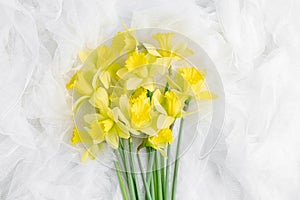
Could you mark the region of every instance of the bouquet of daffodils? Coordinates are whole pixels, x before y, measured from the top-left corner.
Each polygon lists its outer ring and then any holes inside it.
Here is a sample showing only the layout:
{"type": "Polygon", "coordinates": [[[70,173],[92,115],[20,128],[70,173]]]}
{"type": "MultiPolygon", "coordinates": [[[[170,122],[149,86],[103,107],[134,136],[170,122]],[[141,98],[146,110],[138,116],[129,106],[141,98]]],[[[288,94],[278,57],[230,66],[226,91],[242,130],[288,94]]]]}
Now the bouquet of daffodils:
{"type": "Polygon", "coordinates": [[[194,53],[184,42],[173,44],[174,32],[158,33],[151,36],[156,42],[152,44],[139,41],[136,36],[136,31],[125,27],[125,31],[117,33],[109,43],[92,50],[82,51],[78,53],[79,58],[82,63],[81,68],[75,73],[66,87],[73,92],[74,102],[73,107],[74,117],[82,116],[82,123],[77,123],[73,131],[72,144],[82,143],[85,147],[82,157],[82,163],[89,159],[96,159],[98,153],[104,148],[111,148],[114,153],[114,165],[122,194],[124,200],[146,199],[151,200],[157,199],[161,200],[176,199],[176,187],[179,163],[180,147],[185,117],[191,113],[197,112],[188,109],[191,102],[213,99],[217,96],[208,91],[205,82],[205,71],[201,71],[187,63],[184,59],[194,53]],[[175,162],[171,164],[171,147],[175,149],[175,162]],[[178,132],[174,133],[173,127],[175,123],[179,124],[178,132]],[[146,154],[146,158],[142,159],[141,153],[146,154]],[[177,143],[173,144],[175,134],[177,143]]]}

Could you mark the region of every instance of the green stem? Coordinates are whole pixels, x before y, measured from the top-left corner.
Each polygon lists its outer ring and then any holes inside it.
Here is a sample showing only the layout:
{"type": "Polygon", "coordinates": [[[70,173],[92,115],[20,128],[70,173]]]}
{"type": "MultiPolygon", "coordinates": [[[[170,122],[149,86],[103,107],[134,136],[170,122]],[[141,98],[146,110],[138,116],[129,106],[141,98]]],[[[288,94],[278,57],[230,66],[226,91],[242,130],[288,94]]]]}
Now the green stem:
{"type": "Polygon", "coordinates": [[[157,150],[156,152],[156,167],[157,181],[157,185],[158,199],[161,200],[163,199],[162,186],[162,178],[161,169],[158,168],[161,168],[161,164],[160,159],[161,161],[160,156],[160,154],[157,150]]]}
{"type": "Polygon", "coordinates": [[[165,157],[163,156],[159,153],[159,154],[161,165],[160,164],[161,170],[161,176],[162,190],[163,198],[164,196],[164,192],[165,178],[165,157]]]}
{"type": "Polygon", "coordinates": [[[129,149],[130,159],[133,178],[135,189],[137,195],[137,199],[142,199],[141,196],[138,180],[136,173],[136,170],[134,158],[132,154],[133,154],[132,140],[130,138],[128,141],[129,147],[129,149]]]}
{"type": "Polygon", "coordinates": [[[143,168],[141,160],[139,153],[137,153],[138,162],[142,178],[146,194],[148,200],[152,200],[150,190],[150,188],[146,181],[146,178],[143,171],[143,168]]]}
{"type": "Polygon", "coordinates": [[[177,179],[178,174],[179,160],[180,146],[181,142],[183,126],[184,119],[182,118],[181,118],[179,131],[178,138],[177,146],[176,151],[175,163],[174,170],[173,178],[172,193],[172,200],[175,200],[176,199],[176,195],[177,179]]]}
{"type": "Polygon", "coordinates": [[[124,179],[126,180],[127,186],[129,186],[129,179],[127,171],[128,173],[128,171],[126,167],[125,158],[125,154],[123,141],[122,139],[118,140],[120,141],[120,145],[117,152],[120,154],[117,154],[117,157],[120,162],[118,162],[122,165],[120,166],[124,168],[122,169],[120,170],[123,170],[124,179]]]}
{"type": "Polygon", "coordinates": [[[155,199],[155,195],[154,182],[154,178],[152,174],[151,176],[150,182],[151,184],[150,183],[151,190],[151,194],[153,199],[155,199]]]}
{"type": "MultiPolygon", "coordinates": [[[[133,180],[132,176],[131,169],[129,161],[128,153],[124,151],[124,156],[125,164],[127,172],[128,182],[128,186],[130,194],[130,199],[135,200],[136,198],[133,180]]],[[[124,150],[126,150],[125,146],[124,145],[124,150]]]]}
{"type": "Polygon", "coordinates": [[[114,161],[115,166],[117,175],[118,177],[119,183],[121,190],[123,198],[123,200],[128,200],[128,197],[124,183],[120,172],[120,168],[117,161],[114,161]]]}
{"type": "Polygon", "coordinates": [[[171,147],[172,146],[168,145],[167,150],[167,160],[166,171],[166,175],[164,185],[165,186],[164,189],[164,199],[167,200],[169,199],[169,182],[170,166],[170,161],[171,151],[171,147]]]}
{"type": "Polygon", "coordinates": [[[154,182],[153,180],[155,194],[155,198],[153,199],[158,199],[158,190],[157,185],[158,185],[157,181],[158,183],[157,179],[158,181],[156,166],[156,162],[154,159],[154,165],[153,174],[153,178],[154,182]]]}
{"type": "Polygon", "coordinates": [[[154,153],[150,150],[148,151],[149,157],[148,165],[147,180],[147,184],[149,185],[151,180],[151,176],[153,175],[152,167],[153,169],[154,160],[155,156],[154,158],[154,153]]]}
{"type": "Polygon", "coordinates": [[[124,165],[124,157],[122,155],[122,151],[119,147],[117,151],[116,149],[114,152],[118,161],[120,167],[120,171],[126,181],[127,184],[127,178],[126,169],[124,165]]]}
{"type": "Polygon", "coordinates": [[[148,158],[147,175],[146,180],[148,185],[150,185],[150,187],[152,199],[153,199],[157,198],[155,197],[154,180],[152,169],[153,164],[154,160],[154,158],[153,154],[151,150],[151,148],[147,147],[146,148],[148,154],[148,158]]]}

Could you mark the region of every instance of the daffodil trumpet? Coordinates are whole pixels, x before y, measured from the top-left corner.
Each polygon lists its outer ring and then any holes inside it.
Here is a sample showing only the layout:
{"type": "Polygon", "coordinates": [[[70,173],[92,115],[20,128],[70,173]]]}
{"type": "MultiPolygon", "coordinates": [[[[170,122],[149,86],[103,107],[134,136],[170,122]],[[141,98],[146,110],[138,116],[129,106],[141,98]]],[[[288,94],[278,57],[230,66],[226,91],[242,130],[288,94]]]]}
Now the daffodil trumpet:
{"type": "Polygon", "coordinates": [[[135,34],[136,30],[125,27],[125,31],[117,33],[113,38],[110,44],[101,45],[97,48],[78,52],[78,57],[83,67],[75,72],[66,85],[67,89],[72,91],[74,102],[72,107],[75,118],[79,119],[74,128],[71,142],[72,146],[84,145],[85,149],[82,155],[81,161],[94,160],[104,148],[112,149],[115,156],[113,162],[118,180],[122,197],[126,200],[138,200],[143,199],[152,200],[156,199],[163,200],[175,199],[178,171],[181,140],[187,133],[183,133],[183,123],[186,116],[199,111],[195,110],[190,111],[186,110],[191,101],[195,102],[211,100],[218,96],[209,91],[206,85],[206,72],[191,65],[184,59],[194,53],[185,43],[175,43],[173,39],[175,32],[157,33],[153,35],[154,43],[139,41],[135,34]],[[175,165],[171,165],[171,155],[174,139],[174,133],[173,126],[180,121],[180,126],[176,146],[175,165]],[[140,157],[141,152],[148,154],[146,161],[140,157]],[[142,188],[139,182],[139,175],[142,179],[142,188]],[[174,166],[173,177],[169,174],[174,166]],[[171,188],[169,184],[170,180],[173,180],[171,188]],[[147,165],[147,171],[142,167],[147,165]]]}

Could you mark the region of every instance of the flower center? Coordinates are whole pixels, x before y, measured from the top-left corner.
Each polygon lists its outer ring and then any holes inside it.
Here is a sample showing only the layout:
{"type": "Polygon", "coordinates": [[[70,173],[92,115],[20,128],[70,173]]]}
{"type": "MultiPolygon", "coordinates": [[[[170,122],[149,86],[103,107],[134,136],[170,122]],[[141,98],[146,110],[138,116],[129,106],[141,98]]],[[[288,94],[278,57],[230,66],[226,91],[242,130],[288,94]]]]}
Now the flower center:
{"type": "Polygon", "coordinates": [[[108,133],[110,131],[114,124],[114,121],[110,119],[107,119],[100,121],[99,124],[102,130],[106,133],[108,133]]]}

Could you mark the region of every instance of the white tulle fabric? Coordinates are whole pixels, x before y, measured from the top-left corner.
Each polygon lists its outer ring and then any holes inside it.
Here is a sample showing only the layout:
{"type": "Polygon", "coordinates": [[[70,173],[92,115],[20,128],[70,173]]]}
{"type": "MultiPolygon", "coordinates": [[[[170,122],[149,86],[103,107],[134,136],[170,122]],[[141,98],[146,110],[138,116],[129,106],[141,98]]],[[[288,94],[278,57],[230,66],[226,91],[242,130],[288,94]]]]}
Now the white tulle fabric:
{"type": "MultiPolygon", "coordinates": [[[[299,16],[300,2],[296,0],[198,0],[192,1],[135,0],[0,0],[0,162],[0,199],[11,200],[40,200],[47,199],[68,200],[121,199],[118,183],[113,170],[93,161],[82,164],[80,160],[80,149],[71,146],[69,142],[73,125],[71,109],[71,98],[65,88],[65,84],[76,61],[78,49],[93,48],[122,28],[122,22],[135,28],[152,27],[169,28],[184,34],[194,40],[204,49],[214,62],[223,81],[226,98],[226,111],[222,137],[212,153],[205,159],[199,159],[198,149],[191,148],[182,158],[178,183],[178,199],[229,200],[291,200],[300,199],[300,133],[300,77],[300,20],[299,16]]],[[[102,158],[109,160],[103,152],[102,158]]]]}

